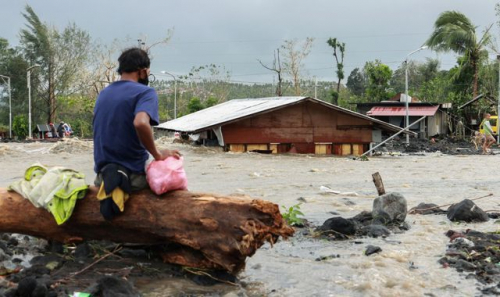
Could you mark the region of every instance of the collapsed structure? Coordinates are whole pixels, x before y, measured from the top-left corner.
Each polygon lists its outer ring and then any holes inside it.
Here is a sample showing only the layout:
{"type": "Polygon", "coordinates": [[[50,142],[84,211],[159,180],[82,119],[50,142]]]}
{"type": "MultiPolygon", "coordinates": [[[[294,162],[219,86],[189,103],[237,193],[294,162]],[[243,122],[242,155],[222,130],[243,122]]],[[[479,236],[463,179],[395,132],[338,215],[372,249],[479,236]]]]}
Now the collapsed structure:
{"type": "Polygon", "coordinates": [[[189,135],[192,139],[208,145],[221,145],[226,151],[239,152],[255,151],[273,153],[284,153],[288,152],[314,154],[353,155],[360,155],[367,151],[373,143],[381,142],[383,132],[393,133],[401,131],[401,128],[374,118],[310,97],[270,97],[266,98],[242,99],[234,99],[200,111],[161,124],[156,127],[157,131],[174,131],[189,135]]]}

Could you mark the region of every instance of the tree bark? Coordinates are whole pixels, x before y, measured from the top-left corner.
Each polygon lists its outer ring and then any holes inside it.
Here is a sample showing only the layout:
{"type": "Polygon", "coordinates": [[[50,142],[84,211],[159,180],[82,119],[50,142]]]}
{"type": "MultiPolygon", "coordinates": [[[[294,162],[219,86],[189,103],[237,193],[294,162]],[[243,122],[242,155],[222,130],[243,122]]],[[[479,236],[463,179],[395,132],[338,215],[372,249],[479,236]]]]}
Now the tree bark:
{"type": "Polygon", "coordinates": [[[158,196],[147,190],[133,193],[127,202],[123,213],[111,221],[105,221],[100,212],[100,204],[96,197],[98,189],[92,186],[85,198],[78,201],[71,218],[59,227],[50,213],[44,209],[37,208],[17,193],[0,189],[0,208],[2,212],[0,219],[0,232],[25,234],[63,242],[72,242],[86,240],[107,240],[115,242],[164,245],[162,256],[165,262],[198,268],[221,269],[235,274],[244,267],[246,257],[252,256],[265,242],[275,243],[280,236],[286,238],[293,235],[294,230],[285,223],[276,204],[263,200],[238,197],[226,197],[208,194],[194,193],[187,191],[177,191],[158,196]]]}

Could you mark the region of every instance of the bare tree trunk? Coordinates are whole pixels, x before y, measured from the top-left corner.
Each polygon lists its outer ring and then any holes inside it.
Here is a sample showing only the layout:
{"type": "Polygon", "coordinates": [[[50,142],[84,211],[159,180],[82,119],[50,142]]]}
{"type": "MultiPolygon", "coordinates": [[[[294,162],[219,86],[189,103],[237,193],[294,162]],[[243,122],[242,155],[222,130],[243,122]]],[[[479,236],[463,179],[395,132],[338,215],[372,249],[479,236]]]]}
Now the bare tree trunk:
{"type": "Polygon", "coordinates": [[[474,70],[474,74],[473,91],[473,98],[475,98],[477,97],[478,89],[478,70],[477,61],[472,61],[472,65],[474,70]]]}
{"type": "Polygon", "coordinates": [[[244,267],[246,258],[253,255],[265,242],[275,243],[280,236],[286,238],[293,235],[294,230],[285,223],[276,204],[263,200],[238,197],[227,197],[183,191],[176,191],[158,197],[148,190],[134,193],[127,202],[124,213],[110,221],[105,221],[100,213],[100,204],[96,197],[98,188],[92,187],[86,197],[78,202],[70,219],[59,227],[51,214],[44,209],[37,208],[17,193],[0,189],[0,208],[2,212],[0,219],[0,232],[25,234],[63,242],[74,242],[90,239],[129,243],[158,244],[167,246],[162,254],[164,261],[185,266],[212,269],[222,269],[235,274],[244,267]]]}

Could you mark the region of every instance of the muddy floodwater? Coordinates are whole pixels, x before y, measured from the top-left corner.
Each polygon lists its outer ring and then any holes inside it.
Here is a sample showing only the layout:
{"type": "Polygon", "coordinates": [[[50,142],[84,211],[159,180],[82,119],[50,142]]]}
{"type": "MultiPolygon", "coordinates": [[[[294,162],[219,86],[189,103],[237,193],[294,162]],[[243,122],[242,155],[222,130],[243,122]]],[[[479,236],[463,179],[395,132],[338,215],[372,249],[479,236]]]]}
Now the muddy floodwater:
{"type": "MultiPolygon", "coordinates": [[[[496,169],[500,161],[500,155],[475,155],[453,156],[436,153],[424,155],[403,155],[374,157],[365,162],[343,157],[322,157],[306,155],[273,155],[225,153],[219,150],[164,142],[162,146],[179,149],[184,155],[190,190],[228,195],[246,195],[271,201],[281,206],[290,206],[300,203],[306,219],[314,225],[321,225],[325,220],[334,216],[351,217],[365,210],[371,211],[373,200],[377,194],[371,176],[375,171],[381,174],[387,192],[399,192],[407,199],[409,208],[423,202],[441,205],[458,202],[466,198],[471,199],[493,193],[492,197],[477,200],[476,204],[484,210],[499,210],[500,179],[496,169]],[[338,194],[324,193],[322,186],[342,193],[338,194]]],[[[450,222],[444,215],[408,215],[406,219],[412,229],[401,234],[392,234],[386,238],[361,238],[343,241],[329,241],[301,235],[271,246],[266,244],[252,257],[247,260],[246,269],[238,276],[242,283],[239,287],[223,284],[203,288],[187,280],[173,279],[142,281],[134,285],[146,296],[173,296],[178,295],[227,296],[480,296],[479,283],[452,269],[443,267],[437,262],[444,254],[449,240],[444,234],[448,229],[463,230],[496,231],[499,225],[494,220],[484,223],[458,224],[450,222]],[[367,245],[376,245],[382,248],[382,253],[369,256],[363,255],[367,245]]],[[[25,169],[36,161],[48,166],[63,166],[85,172],[88,184],[93,181],[93,159],[91,142],[74,141],[59,144],[47,143],[18,143],[0,144],[0,187],[6,187],[12,182],[22,177],[25,169]]]]}

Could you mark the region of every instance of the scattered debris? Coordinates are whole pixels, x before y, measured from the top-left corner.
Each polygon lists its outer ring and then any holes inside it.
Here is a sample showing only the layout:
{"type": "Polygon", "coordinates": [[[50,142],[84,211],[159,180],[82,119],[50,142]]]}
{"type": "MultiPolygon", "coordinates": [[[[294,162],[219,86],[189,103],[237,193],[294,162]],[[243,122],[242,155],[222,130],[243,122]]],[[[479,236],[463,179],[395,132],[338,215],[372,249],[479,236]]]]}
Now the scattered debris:
{"type": "Polygon", "coordinates": [[[485,294],[492,294],[493,290],[497,296],[500,291],[497,285],[500,281],[500,249],[497,247],[500,240],[500,235],[496,233],[485,233],[469,229],[465,232],[460,232],[449,230],[446,234],[450,239],[445,256],[438,261],[444,268],[451,267],[457,269],[457,271],[466,273],[467,277],[474,277],[481,283],[487,286],[481,290],[485,294]],[[495,286],[488,286],[492,283],[495,286]]]}
{"type": "Polygon", "coordinates": [[[49,151],[51,153],[56,154],[64,152],[67,153],[80,153],[85,152],[92,151],[93,147],[93,142],[91,141],[80,140],[77,138],[63,138],[62,141],[59,141],[52,146],[49,151]]]}
{"type": "Polygon", "coordinates": [[[423,215],[436,214],[445,214],[448,212],[447,211],[440,209],[438,205],[431,203],[421,203],[417,206],[412,208],[408,211],[408,214],[419,214],[423,215]]]}
{"type": "Polygon", "coordinates": [[[320,186],[320,188],[319,189],[322,194],[334,194],[344,196],[359,196],[359,194],[355,192],[344,192],[333,190],[331,188],[324,186],[320,186]]]}

